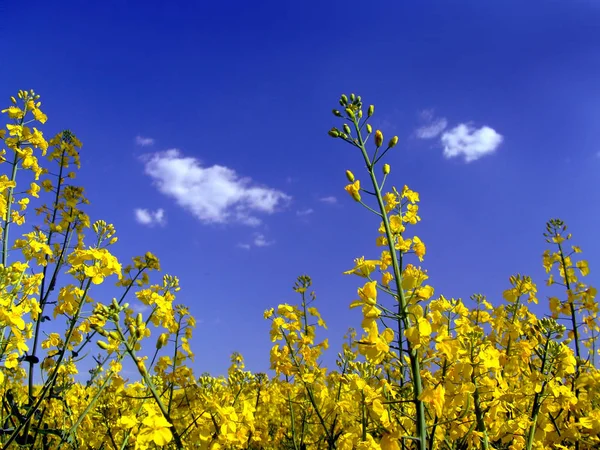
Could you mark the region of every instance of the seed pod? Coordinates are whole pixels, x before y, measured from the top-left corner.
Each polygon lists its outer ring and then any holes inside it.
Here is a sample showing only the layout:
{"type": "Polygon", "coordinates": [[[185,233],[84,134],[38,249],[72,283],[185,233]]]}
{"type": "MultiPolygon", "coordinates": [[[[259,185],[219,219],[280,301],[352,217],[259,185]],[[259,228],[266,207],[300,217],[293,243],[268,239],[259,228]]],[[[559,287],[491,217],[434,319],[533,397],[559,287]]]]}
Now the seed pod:
{"type": "Polygon", "coordinates": [[[346,176],[349,181],[349,182],[353,183],[355,179],[354,175],[350,170],[346,170],[346,176]]]}
{"type": "Polygon", "coordinates": [[[380,147],[382,145],[383,141],[383,135],[381,131],[380,130],[376,130],[375,135],[375,143],[377,147],[380,147]]]}

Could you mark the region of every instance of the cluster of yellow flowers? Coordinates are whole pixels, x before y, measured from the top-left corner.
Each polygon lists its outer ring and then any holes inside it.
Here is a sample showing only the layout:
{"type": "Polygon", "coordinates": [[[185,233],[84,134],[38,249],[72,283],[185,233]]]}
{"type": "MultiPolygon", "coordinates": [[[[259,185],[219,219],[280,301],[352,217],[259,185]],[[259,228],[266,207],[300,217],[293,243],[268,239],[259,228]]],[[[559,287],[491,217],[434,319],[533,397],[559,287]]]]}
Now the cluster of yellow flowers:
{"type": "Polygon", "coordinates": [[[384,146],[383,133],[367,123],[375,111],[370,105],[364,118],[360,96],[341,96],[342,111],[332,112],[345,123],[328,134],[357,148],[367,166],[368,190],[347,170],[347,193],[379,219],[375,245],[384,248],[377,259],[358,258],[347,273],[365,279],[350,307],[362,310],[361,335],[350,328],[334,369],[320,364],[329,342],[318,339],[318,329],[327,327],[316,306],[309,276],[300,276],[294,287],[299,302],[279,305],[263,314],[271,323],[271,375],[246,371],[242,355],[233,354],[227,376],[195,375],[188,364],[194,357],[190,344],[195,321],[186,308],[175,303],[179,280],[169,274],[153,282],[161,264],[151,252],[135,258],[124,268],[109,249],[117,240],[115,228],[102,220],[91,223],[83,209],[87,202],[83,188],[71,184],[79,164],[80,141],[68,130],[48,140],[31,123],[47,121],[36,93],[22,90],[4,112],[10,121],[0,133],[3,146],[0,161],[8,170],[0,178],[1,259],[0,268],[0,447],[35,449],[337,449],[341,450],[460,449],[591,449],[600,447],[600,373],[596,367],[598,324],[597,290],[581,281],[590,273],[587,262],[576,257],[582,250],[569,244],[570,236],[561,220],[549,221],[544,237],[552,247],[542,257],[551,284],[563,293],[549,299],[549,317],[537,318],[526,305],[537,302],[537,287],[529,276],[513,275],[501,305],[495,306],[477,294],[468,301],[435,296],[426,271],[417,264],[423,261],[427,248],[419,237],[407,235],[407,227],[419,223],[419,194],[408,188],[383,190],[392,168],[387,164],[376,170],[382,157],[399,142],[395,136],[384,146]],[[112,281],[118,294],[109,302],[93,300],[94,288],[112,281]],[[26,219],[37,224],[14,240],[8,231],[25,224],[26,219]],[[133,364],[138,376],[125,378],[123,364],[133,364]],[[141,302],[145,312],[136,314],[128,301],[141,302]],[[372,135],[375,149],[371,154],[366,145],[372,135]],[[26,213],[34,204],[37,220],[26,213]],[[89,375],[78,373],[85,365],[89,375]],[[43,204],[42,190],[50,201],[43,204]]]}

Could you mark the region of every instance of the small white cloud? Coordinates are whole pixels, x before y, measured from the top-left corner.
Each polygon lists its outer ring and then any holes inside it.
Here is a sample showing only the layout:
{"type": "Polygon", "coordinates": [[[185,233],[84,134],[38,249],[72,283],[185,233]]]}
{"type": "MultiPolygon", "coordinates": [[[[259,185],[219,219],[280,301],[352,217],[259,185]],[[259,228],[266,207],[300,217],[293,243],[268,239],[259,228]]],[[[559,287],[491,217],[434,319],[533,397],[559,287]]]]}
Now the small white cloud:
{"type": "Polygon", "coordinates": [[[337,198],[333,196],[327,196],[319,199],[322,202],[330,204],[334,204],[337,203],[337,198]]]}
{"type": "Polygon", "coordinates": [[[418,138],[423,139],[432,139],[436,137],[445,130],[448,124],[447,119],[443,118],[439,118],[426,125],[422,126],[416,130],[416,134],[418,138]]]}
{"type": "Polygon", "coordinates": [[[135,141],[136,145],[144,147],[148,146],[152,146],[155,142],[153,138],[147,137],[143,137],[138,135],[137,137],[136,135],[135,141]]]}
{"type": "Polygon", "coordinates": [[[157,224],[160,225],[166,225],[166,220],[164,210],[160,209],[153,211],[146,209],[138,209],[140,208],[134,210],[135,216],[137,222],[143,225],[153,226],[157,224]]]}
{"type": "Polygon", "coordinates": [[[493,129],[487,126],[477,129],[467,124],[461,124],[450,130],[445,132],[441,137],[441,141],[444,147],[444,155],[448,158],[463,156],[467,163],[474,161],[486,155],[493,153],[503,141],[503,136],[498,133],[493,129]]]}
{"type": "Polygon", "coordinates": [[[273,245],[274,241],[267,240],[264,234],[259,233],[255,233],[254,240],[250,243],[241,243],[237,244],[237,247],[247,250],[249,250],[253,247],[265,247],[273,245]]]}
{"type": "Polygon", "coordinates": [[[255,237],[253,242],[256,247],[264,247],[272,245],[275,241],[267,241],[264,235],[262,234],[257,234],[255,237]]]}
{"type": "Polygon", "coordinates": [[[296,213],[297,216],[306,216],[311,214],[315,212],[314,211],[312,208],[308,208],[303,210],[298,210],[296,213]]]}
{"type": "Polygon", "coordinates": [[[262,222],[255,214],[261,213],[272,214],[280,207],[288,203],[291,197],[276,189],[259,186],[247,177],[241,177],[232,169],[218,165],[204,167],[198,159],[184,156],[177,148],[142,157],[145,163],[145,173],[151,177],[160,192],[174,199],[178,205],[190,212],[203,223],[240,223],[251,226],[257,226],[262,222]]]}
{"type": "Polygon", "coordinates": [[[419,115],[420,121],[424,124],[415,131],[416,136],[421,139],[432,139],[438,136],[445,130],[448,125],[447,119],[442,117],[440,118],[435,118],[434,111],[433,109],[427,109],[420,112],[419,115]]]}

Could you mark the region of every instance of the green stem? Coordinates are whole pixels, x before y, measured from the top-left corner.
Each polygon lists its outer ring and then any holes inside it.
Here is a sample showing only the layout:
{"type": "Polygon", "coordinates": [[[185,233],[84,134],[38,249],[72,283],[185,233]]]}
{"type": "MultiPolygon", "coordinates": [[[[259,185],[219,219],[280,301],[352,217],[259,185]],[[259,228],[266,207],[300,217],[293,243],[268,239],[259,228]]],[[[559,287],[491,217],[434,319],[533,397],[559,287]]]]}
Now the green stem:
{"type": "MultiPolygon", "coordinates": [[[[386,236],[391,257],[399,303],[397,324],[399,335],[405,330],[410,327],[410,320],[407,316],[406,312],[407,304],[405,295],[402,285],[402,278],[400,265],[396,251],[389,221],[385,206],[374,170],[374,164],[371,163],[362,137],[358,120],[354,118],[354,124],[360,149],[367,167],[377,200],[385,228],[386,236]]],[[[420,371],[420,364],[417,351],[413,349],[411,343],[407,342],[409,358],[411,367],[413,386],[413,397],[415,405],[417,418],[417,432],[419,440],[418,450],[427,450],[427,430],[424,404],[420,399],[422,392],[422,381],[420,371]]]]}

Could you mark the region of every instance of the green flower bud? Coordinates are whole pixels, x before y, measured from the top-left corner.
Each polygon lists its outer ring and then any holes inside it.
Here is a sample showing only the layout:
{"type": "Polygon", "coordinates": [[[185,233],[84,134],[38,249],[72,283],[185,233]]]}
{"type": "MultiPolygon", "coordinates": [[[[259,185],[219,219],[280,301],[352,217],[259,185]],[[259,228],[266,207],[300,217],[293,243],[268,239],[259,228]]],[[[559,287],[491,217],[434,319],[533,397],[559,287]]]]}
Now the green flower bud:
{"type": "Polygon", "coordinates": [[[355,115],[353,110],[350,108],[346,108],[345,110],[349,118],[354,119],[355,115]]]}
{"type": "Polygon", "coordinates": [[[349,181],[349,182],[353,183],[355,179],[354,175],[350,170],[346,170],[346,176],[349,181]]]}
{"type": "Polygon", "coordinates": [[[351,130],[349,126],[345,123],[343,126],[344,130],[345,133],[349,135],[351,134],[351,130]]]}
{"type": "Polygon", "coordinates": [[[342,106],[346,106],[347,105],[348,99],[346,95],[342,95],[340,99],[340,104],[341,102],[342,106]]]}
{"type": "Polygon", "coordinates": [[[136,325],[139,327],[141,327],[143,323],[143,317],[141,313],[138,313],[136,319],[136,325]]]}
{"type": "Polygon", "coordinates": [[[363,116],[363,112],[362,109],[359,109],[357,115],[357,116],[360,120],[363,116]]]}
{"type": "Polygon", "coordinates": [[[389,141],[388,146],[389,148],[393,148],[398,142],[398,136],[395,136],[389,141]]]}
{"type": "Polygon", "coordinates": [[[380,130],[376,130],[375,135],[375,143],[377,147],[380,147],[382,145],[383,141],[383,135],[381,131],[380,130]]]}
{"type": "Polygon", "coordinates": [[[374,113],[374,105],[370,105],[368,109],[368,117],[371,117],[374,113]]]}
{"type": "Polygon", "coordinates": [[[340,135],[339,131],[337,129],[333,128],[328,132],[329,136],[333,137],[334,138],[338,138],[340,135]]]}
{"type": "Polygon", "coordinates": [[[97,341],[97,344],[101,349],[106,350],[109,348],[109,344],[103,341],[97,341]]]}
{"type": "Polygon", "coordinates": [[[388,175],[390,172],[390,165],[388,164],[384,164],[383,167],[383,173],[384,175],[388,175]]]}
{"type": "Polygon", "coordinates": [[[17,103],[17,102],[14,96],[11,96],[10,98],[12,103],[16,105],[17,103]]]}
{"type": "Polygon", "coordinates": [[[337,117],[342,117],[342,115],[339,110],[334,109],[333,111],[332,109],[332,113],[337,117]]]}
{"type": "Polygon", "coordinates": [[[350,99],[353,103],[355,101],[356,97],[354,93],[351,93],[350,98],[350,99]]]}
{"type": "Polygon", "coordinates": [[[115,331],[110,331],[108,334],[109,337],[114,340],[119,340],[120,338],[119,334],[115,331]]]}
{"type": "Polygon", "coordinates": [[[369,124],[367,124],[366,127],[367,133],[370,134],[372,133],[372,126],[369,124]]]}

